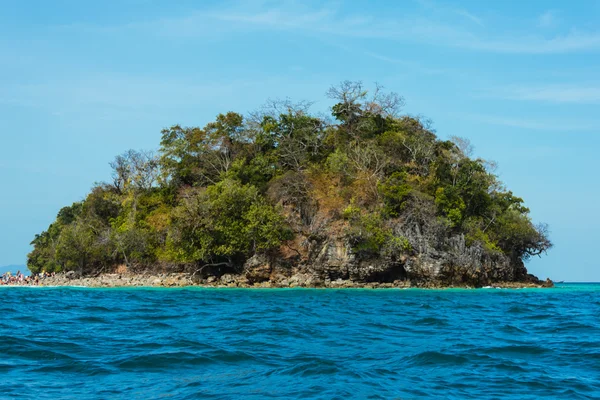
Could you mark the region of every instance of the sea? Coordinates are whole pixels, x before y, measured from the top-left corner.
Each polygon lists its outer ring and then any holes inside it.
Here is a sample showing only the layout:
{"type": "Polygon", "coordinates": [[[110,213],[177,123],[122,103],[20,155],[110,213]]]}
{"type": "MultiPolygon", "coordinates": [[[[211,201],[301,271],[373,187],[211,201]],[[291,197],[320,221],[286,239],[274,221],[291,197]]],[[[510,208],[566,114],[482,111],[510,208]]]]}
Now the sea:
{"type": "Polygon", "coordinates": [[[366,289],[211,289],[201,288],[169,289],[137,288],[115,289],[0,287],[0,399],[439,399],[600,399],[600,284],[560,284],[554,289],[478,289],[474,290],[366,289]]]}

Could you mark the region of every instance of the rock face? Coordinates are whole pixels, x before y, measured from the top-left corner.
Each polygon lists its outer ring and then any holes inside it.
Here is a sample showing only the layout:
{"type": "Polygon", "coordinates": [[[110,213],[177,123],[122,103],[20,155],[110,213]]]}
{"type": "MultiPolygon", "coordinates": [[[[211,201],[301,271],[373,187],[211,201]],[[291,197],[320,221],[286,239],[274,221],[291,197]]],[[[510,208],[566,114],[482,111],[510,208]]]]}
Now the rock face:
{"type": "Polygon", "coordinates": [[[442,251],[432,246],[424,246],[422,253],[407,259],[405,266],[409,279],[422,282],[439,282],[440,284],[455,285],[467,284],[475,286],[484,286],[493,282],[514,281],[521,277],[523,267],[521,262],[515,266],[507,256],[500,254],[491,254],[483,249],[481,245],[477,243],[471,246],[466,246],[464,235],[450,237],[444,244],[446,249],[442,251]]]}
{"type": "Polygon", "coordinates": [[[244,274],[247,280],[251,284],[260,283],[264,282],[269,281],[271,277],[272,269],[269,260],[263,256],[256,255],[247,260],[244,266],[244,274]]]}
{"type": "Polygon", "coordinates": [[[452,234],[448,228],[437,221],[426,208],[420,210],[426,215],[413,215],[398,219],[391,228],[395,236],[406,238],[410,246],[410,250],[399,252],[382,252],[375,257],[357,253],[342,235],[337,236],[326,231],[320,236],[325,239],[320,241],[314,240],[310,243],[307,257],[301,263],[307,271],[325,282],[351,281],[363,285],[371,283],[383,284],[397,282],[408,282],[413,286],[434,287],[457,286],[482,287],[502,282],[514,282],[537,285],[551,285],[551,281],[546,284],[528,273],[521,259],[513,259],[502,253],[486,249],[478,241],[468,246],[464,234],[452,234]]]}
{"type": "Polygon", "coordinates": [[[360,259],[354,254],[350,245],[342,240],[328,240],[320,246],[318,254],[314,260],[308,262],[309,268],[316,276],[326,281],[349,280],[356,282],[379,282],[388,283],[393,281],[406,279],[407,275],[403,266],[400,262],[384,258],[360,259]]]}
{"type": "Polygon", "coordinates": [[[77,279],[81,277],[81,274],[75,271],[69,271],[65,273],[65,277],[68,279],[77,279]]]}

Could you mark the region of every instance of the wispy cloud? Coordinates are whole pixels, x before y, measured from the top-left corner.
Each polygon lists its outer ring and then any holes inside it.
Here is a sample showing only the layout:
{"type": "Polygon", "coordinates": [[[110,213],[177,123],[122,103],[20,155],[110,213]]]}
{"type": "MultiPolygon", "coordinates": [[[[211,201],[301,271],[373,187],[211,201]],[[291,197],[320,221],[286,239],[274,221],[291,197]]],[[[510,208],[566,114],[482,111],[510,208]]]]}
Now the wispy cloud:
{"type": "Polygon", "coordinates": [[[556,26],[558,23],[558,18],[556,12],[553,10],[548,10],[538,16],[537,21],[537,26],[541,28],[548,28],[556,26]]]}
{"type": "Polygon", "coordinates": [[[455,13],[464,17],[480,26],[484,27],[484,23],[483,20],[479,17],[463,9],[457,9],[459,10],[454,10],[455,13]]]}
{"type": "Polygon", "coordinates": [[[563,120],[550,119],[539,120],[516,117],[509,116],[480,114],[461,114],[460,117],[476,122],[480,123],[532,130],[550,131],[557,132],[600,132],[600,121],[576,122],[571,122],[563,120]]]}
{"type": "MultiPolygon", "coordinates": [[[[240,5],[230,8],[198,12],[179,18],[164,19],[156,22],[159,26],[158,32],[168,35],[189,35],[216,21],[221,28],[226,24],[228,32],[244,31],[250,28],[260,30],[281,30],[312,34],[325,34],[335,36],[423,43],[431,45],[452,47],[489,52],[542,54],[600,50],[600,32],[588,32],[573,30],[549,37],[534,33],[508,35],[502,32],[495,33],[490,29],[483,31],[473,31],[461,24],[424,15],[397,16],[391,15],[386,17],[364,14],[349,13],[332,4],[317,8],[293,4],[277,7],[250,8],[240,5]]],[[[465,10],[454,10],[455,14],[465,17],[481,26],[483,22],[480,18],[465,10]]],[[[530,28],[524,25],[523,32],[531,32],[530,28]]],[[[550,20],[550,14],[544,18],[547,24],[550,20]]]]}
{"type": "Polygon", "coordinates": [[[548,84],[544,85],[528,85],[512,85],[501,88],[496,88],[489,91],[488,94],[493,97],[511,100],[534,101],[538,101],[556,103],[566,103],[595,104],[600,103],[600,86],[595,84],[587,85],[548,84]]]}
{"type": "Polygon", "coordinates": [[[413,61],[407,58],[397,58],[370,51],[364,51],[365,55],[374,59],[397,65],[404,67],[412,73],[426,75],[441,75],[450,76],[454,78],[472,76],[463,70],[448,68],[442,68],[432,67],[419,62],[413,61]]]}
{"type": "MultiPolygon", "coordinates": [[[[530,24],[523,22],[519,33],[507,34],[499,22],[496,30],[486,25],[482,18],[465,9],[453,9],[449,12],[422,12],[414,11],[409,15],[395,15],[391,13],[380,15],[367,11],[350,11],[336,3],[329,3],[319,6],[311,6],[305,3],[291,2],[276,6],[267,5],[263,2],[239,3],[218,8],[197,10],[183,15],[163,18],[150,21],[133,22],[117,27],[95,27],[100,31],[112,31],[120,29],[141,30],[149,34],[170,37],[200,37],[206,40],[226,34],[243,34],[249,31],[285,31],[318,36],[370,39],[381,39],[402,42],[408,42],[496,53],[545,54],[600,51],[600,31],[582,31],[574,29],[550,36],[532,31],[530,24]],[[453,15],[468,19],[478,26],[471,27],[447,15],[453,15]]],[[[544,24],[554,20],[554,13],[540,17],[544,24]]],[[[436,4],[422,0],[429,7],[443,7],[436,4]]],[[[83,25],[72,25],[72,29],[83,29],[83,25]]],[[[519,32],[519,28],[512,31],[519,32]]]]}
{"type": "Polygon", "coordinates": [[[457,8],[452,6],[448,6],[432,0],[417,0],[418,3],[424,8],[430,11],[441,14],[453,14],[459,16],[472,22],[480,26],[484,26],[483,19],[471,12],[463,8],[457,8]]]}

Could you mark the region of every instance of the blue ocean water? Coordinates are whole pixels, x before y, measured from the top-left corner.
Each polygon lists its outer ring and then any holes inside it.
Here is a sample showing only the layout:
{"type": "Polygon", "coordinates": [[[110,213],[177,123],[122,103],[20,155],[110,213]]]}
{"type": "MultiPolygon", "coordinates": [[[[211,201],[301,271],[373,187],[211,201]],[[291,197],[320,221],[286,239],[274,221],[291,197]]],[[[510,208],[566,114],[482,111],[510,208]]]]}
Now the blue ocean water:
{"type": "Polygon", "coordinates": [[[494,290],[312,290],[0,288],[1,313],[0,324],[0,398],[47,399],[227,399],[231,398],[342,399],[411,399],[434,398],[461,399],[536,399],[543,398],[576,399],[600,398],[600,285],[565,284],[553,289],[494,290]]]}

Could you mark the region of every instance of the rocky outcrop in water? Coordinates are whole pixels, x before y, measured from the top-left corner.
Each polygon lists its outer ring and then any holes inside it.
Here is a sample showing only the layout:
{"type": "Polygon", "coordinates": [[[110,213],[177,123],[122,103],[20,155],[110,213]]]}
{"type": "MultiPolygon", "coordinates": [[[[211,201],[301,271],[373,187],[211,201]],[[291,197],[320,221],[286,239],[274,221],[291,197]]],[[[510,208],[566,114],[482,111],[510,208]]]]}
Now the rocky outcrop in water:
{"type": "Polygon", "coordinates": [[[307,260],[305,270],[325,283],[340,280],[347,280],[361,284],[405,282],[413,286],[434,287],[457,286],[482,287],[502,282],[511,282],[538,285],[547,284],[528,272],[520,259],[514,262],[502,254],[491,254],[478,244],[467,246],[464,237],[459,235],[448,239],[444,244],[443,250],[424,242],[420,252],[394,259],[387,257],[361,259],[354,254],[349,246],[341,241],[327,241],[321,244],[317,257],[313,260],[307,260]]]}
{"type": "Polygon", "coordinates": [[[421,287],[439,287],[456,286],[481,287],[510,282],[517,286],[522,285],[550,286],[552,281],[543,281],[528,273],[520,256],[512,258],[502,252],[486,249],[481,241],[467,243],[464,233],[456,233],[437,219],[431,203],[421,203],[408,208],[401,216],[385,225],[392,231],[394,236],[406,239],[409,250],[399,251],[380,251],[375,254],[356,251],[344,230],[335,229],[327,217],[323,217],[319,228],[303,241],[298,241],[296,250],[288,259],[284,259],[278,254],[270,259],[256,256],[246,263],[244,271],[251,282],[256,282],[256,275],[261,277],[260,281],[273,281],[273,272],[267,280],[270,271],[276,271],[280,275],[292,275],[300,271],[313,277],[316,281],[328,286],[333,282],[348,281],[358,285],[381,284],[407,285],[421,287]]]}

